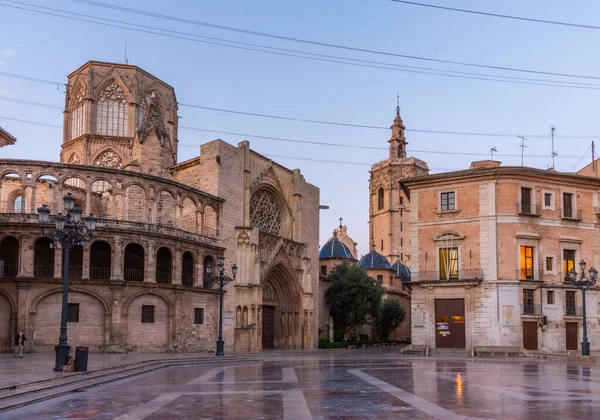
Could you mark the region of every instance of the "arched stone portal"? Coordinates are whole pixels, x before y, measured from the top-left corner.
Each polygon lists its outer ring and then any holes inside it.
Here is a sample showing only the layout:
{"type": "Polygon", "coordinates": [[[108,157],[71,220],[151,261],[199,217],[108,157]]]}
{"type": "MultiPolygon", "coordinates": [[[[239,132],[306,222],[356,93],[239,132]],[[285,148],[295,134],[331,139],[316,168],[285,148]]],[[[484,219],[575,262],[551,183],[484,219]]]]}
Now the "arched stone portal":
{"type": "Polygon", "coordinates": [[[293,270],[282,263],[278,263],[269,270],[262,281],[263,288],[262,311],[262,349],[270,348],[285,349],[300,348],[302,344],[301,318],[302,312],[302,291],[293,270]]]}

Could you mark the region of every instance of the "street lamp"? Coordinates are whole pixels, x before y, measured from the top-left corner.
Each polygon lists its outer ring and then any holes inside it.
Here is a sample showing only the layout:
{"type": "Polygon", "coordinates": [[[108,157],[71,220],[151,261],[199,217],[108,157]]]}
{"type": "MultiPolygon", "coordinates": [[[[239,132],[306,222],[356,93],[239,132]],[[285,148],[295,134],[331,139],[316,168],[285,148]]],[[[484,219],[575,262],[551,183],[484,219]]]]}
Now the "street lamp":
{"type": "Polygon", "coordinates": [[[56,216],[51,217],[49,208],[45,204],[38,209],[39,219],[42,233],[46,236],[51,238],[61,244],[63,253],[63,282],[62,301],[61,324],[59,342],[55,349],[56,355],[54,371],[62,371],[65,362],[70,350],[70,347],[67,342],[67,321],[68,299],[69,265],[70,252],[71,248],[84,245],[82,244],[91,240],[93,232],[96,228],[96,218],[90,213],[88,217],[82,217],[82,212],[79,206],[75,205],[75,200],[71,193],[67,193],[63,198],[64,208],[66,212],[66,216],[59,212],[56,216]],[[48,226],[53,222],[54,228],[48,226]]]}
{"type": "Polygon", "coordinates": [[[223,290],[224,286],[230,282],[235,280],[237,271],[237,265],[233,264],[231,268],[232,274],[232,278],[225,275],[224,264],[224,256],[219,256],[218,261],[217,267],[218,269],[217,276],[214,277],[213,281],[218,285],[220,290],[219,321],[219,326],[216,352],[216,356],[224,356],[224,343],[222,334],[223,312],[223,290]]]}
{"type": "Polygon", "coordinates": [[[595,285],[597,281],[598,271],[593,267],[588,270],[589,277],[586,277],[585,272],[586,262],[582,260],[579,264],[581,272],[581,277],[578,281],[576,272],[573,267],[569,272],[568,275],[569,282],[582,290],[583,310],[583,340],[581,344],[582,346],[582,356],[590,356],[590,343],[588,342],[587,333],[586,306],[586,301],[585,294],[586,290],[595,285]]]}

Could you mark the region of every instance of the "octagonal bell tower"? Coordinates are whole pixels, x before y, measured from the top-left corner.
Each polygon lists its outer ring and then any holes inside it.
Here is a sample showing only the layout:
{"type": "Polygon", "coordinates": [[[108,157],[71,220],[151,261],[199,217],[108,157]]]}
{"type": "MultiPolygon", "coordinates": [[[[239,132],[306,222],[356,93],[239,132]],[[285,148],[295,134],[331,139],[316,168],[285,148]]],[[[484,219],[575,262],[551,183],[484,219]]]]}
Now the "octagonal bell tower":
{"type": "Polygon", "coordinates": [[[168,177],[169,173],[168,168],[177,162],[177,103],[174,88],[136,66],[120,64],[90,61],[69,75],[65,101],[63,142],[60,160],[66,163],[118,168],[143,172],[168,177]]]}

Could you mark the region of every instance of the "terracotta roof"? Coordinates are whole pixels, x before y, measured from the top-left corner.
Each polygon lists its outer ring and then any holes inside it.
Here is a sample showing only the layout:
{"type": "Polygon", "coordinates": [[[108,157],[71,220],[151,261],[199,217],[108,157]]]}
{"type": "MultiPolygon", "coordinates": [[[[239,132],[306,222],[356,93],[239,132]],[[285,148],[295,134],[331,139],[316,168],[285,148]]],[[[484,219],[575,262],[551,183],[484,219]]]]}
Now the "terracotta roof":
{"type": "Polygon", "coordinates": [[[5,130],[0,126],[0,137],[1,137],[6,140],[4,141],[0,141],[0,147],[4,146],[5,145],[11,145],[13,144],[18,140],[8,132],[5,130]]]}

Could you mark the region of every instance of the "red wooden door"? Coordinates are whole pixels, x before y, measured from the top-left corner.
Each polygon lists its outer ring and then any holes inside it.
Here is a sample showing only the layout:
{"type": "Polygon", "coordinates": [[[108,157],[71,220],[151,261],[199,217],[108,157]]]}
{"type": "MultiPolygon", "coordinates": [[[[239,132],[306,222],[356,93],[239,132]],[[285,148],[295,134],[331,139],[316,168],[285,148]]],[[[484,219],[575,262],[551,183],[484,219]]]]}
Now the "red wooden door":
{"type": "Polygon", "coordinates": [[[578,323],[566,322],[566,350],[573,350],[578,351],[578,323]]]}
{"type": "Polygon", "coordinates": [[[262,345],[263,349],[268,348],[274,348],[275,317],[275,306],[263,306],[263,312],[262,335],[262,345]]]}
{"type": "Polygon", "coordinates": [[[523,321],[523,347],[527,350],[538,350],[538,322],[527,322],[523,321]]]}
{"type": "Polygon", "coordinates": [[[436,348],[465,348],[466,344],[465,339],[465,320],[464,299],[435,299],[435,320],[436,348]]]}

